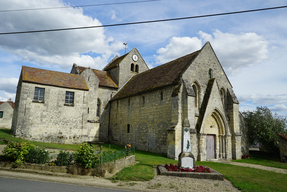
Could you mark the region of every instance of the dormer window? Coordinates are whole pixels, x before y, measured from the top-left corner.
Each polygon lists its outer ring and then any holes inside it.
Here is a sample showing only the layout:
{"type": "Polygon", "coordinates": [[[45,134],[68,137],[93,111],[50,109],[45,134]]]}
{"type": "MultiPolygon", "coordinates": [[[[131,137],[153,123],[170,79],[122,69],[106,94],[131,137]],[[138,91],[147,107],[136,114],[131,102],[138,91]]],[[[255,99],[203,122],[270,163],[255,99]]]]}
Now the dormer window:
{"type": "Polygon", "coordinates": [[[134,64],[132,62],[131,67],[131,71],[134,72],[134,64]]]}
{"type": "Polygon", "coordinates": [[[135,72],[138,73],[139,73],[139,66],[137,64],[135,67],[135,72]]]}

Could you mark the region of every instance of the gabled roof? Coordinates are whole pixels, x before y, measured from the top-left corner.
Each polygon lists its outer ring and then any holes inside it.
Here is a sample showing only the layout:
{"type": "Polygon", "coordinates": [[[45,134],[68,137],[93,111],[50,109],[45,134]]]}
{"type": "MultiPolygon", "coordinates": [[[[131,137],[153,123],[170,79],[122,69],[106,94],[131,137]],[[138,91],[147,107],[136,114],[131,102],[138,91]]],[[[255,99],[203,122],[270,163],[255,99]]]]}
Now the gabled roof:
{"type": "Polygon", "coordinates": [[[123,55],[119,57],[117,57],[117,58],[113,60],[105,66],[103,70],[106,71],[115,67],[130,53],[127,53],[123,55]]]}
{"type": "MultiPolygon", "coordinates": [[[[118,86],[115,82],[112,77],[107,71],[103,71],[94,69],[92,69],[95,74],[100,81],[99,85],[102,86],[116,88],[118,88],[118,86]]],[[[77,65],[80,74],[86,69],[87,69],[86,67],[78,66],[77,65]]]]}
{"type": "Polygon", "coordinates": [[[132,77],[122,89],[116,94],[112,100],[116,100],[122,98],[139,94],[166,86],[178,84],[180,79],[181,75],[196,57],[200,51],[197,51],[192,53],[154,68],[138,74],[132,77]]]}
{"type": "Polygon", "coordinates": [[[5,103],[11,104],[10,105],[14,110],[15,104],[13,101],[9,100],[5,102],[0,101],[0,105],[4,104],[5,103]]]}
{"type": "Polygon", "coordinates": [[[50,85],[60,87],[70,88],[74,89],[87,90],[89,89],[83,76],[72,74],[54,71],[35,68],[24,66],[22,68],[22,81],[24,82],[28,82],[45,85],[50,85]]]}

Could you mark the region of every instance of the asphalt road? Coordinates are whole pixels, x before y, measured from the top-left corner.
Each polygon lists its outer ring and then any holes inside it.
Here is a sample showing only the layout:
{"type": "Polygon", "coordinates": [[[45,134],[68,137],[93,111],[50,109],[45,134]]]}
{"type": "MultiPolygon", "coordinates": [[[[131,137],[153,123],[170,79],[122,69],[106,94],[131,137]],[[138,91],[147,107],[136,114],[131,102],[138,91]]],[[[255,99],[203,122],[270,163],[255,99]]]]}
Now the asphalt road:
{"type": "Polygon", "coordinates": [[[8,178],[0,177],[0,192],[84,192],[129,192],[127,191],[113,189],[109,189],[94,187],[81,186],[69,184],[63,184],[50,182],[36,181],[26,180],[20,179],[8,178]]]}

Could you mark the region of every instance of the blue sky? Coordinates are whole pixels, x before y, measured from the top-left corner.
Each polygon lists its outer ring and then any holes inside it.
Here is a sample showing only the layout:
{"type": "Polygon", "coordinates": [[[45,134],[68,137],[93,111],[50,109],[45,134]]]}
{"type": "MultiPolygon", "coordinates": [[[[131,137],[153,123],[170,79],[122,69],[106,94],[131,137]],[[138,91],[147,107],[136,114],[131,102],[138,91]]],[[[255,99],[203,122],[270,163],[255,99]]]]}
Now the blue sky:
{"type": "MultiPolygon", "coordinates": [[[[33,34],[9,35],[0,36],[0,100],[14,99],[18,80],[22,65],[65,72],[70,72],[73,63],[98,69],[102,69],[115,55],[121,55],[125,52],[123,42],[128,42],[127,52],[136,46],[150,68],[200,49],[206,41],[210,41],[233,86],[235,92],[240,102],[240,111],[252,110],[259,106],[268,106],[272,111],[287,117],[287,68],[286,64],[287,58],[287,9],[274,10],[241,14],[204,18],[148,24],[91,29],[33,34]]],[[[171,18],[262,8],[287,5],[287,0],[254,0],[250,1],[224,0],[213,1],[209,0],[202,1],[198,0],[163,0],[152,2],[78,8],[12,12],[0,12],[0,33],[6,32],[99,25],[171,18]]],[[[47,7],[55,7],[71,5],[79,5],[134,1],[135,0],[84,0],[80,1],[72,0],[11,0],[0,2],[1,10],[21,9],[47,7]]]]}

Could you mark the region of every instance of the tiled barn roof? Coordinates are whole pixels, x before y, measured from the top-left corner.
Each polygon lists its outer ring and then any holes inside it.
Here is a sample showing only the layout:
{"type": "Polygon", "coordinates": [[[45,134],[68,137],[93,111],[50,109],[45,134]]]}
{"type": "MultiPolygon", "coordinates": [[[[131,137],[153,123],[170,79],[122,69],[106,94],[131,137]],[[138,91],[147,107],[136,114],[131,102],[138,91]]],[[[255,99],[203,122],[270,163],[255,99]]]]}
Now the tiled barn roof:
{"type": "Polygon", "coordinates": [[[35,83],[45,85],[49,85],[68,88],[84,90],[88,90],[89,89],[83,76],[72,74],[54,71],[35,68],[24,66],[22,68],[22,81],[27,82],[35,83]]]}
{"type": "Polygon", "coordinates": [[[15,104],[15,103],[9,99],[9,100],[5,102],[6,101],[0,101],[0,105],[4,104],[2,103],[6,103],[10,104],[10,105],[14,110],[15,104]]]}
{"type": "MultiPolygon", "coordinates": [[[[100,81],[99,85],[102,86],[116,88],[118,88],[118,86],[115,82],[112,77],[108,72],[94,69],[92,69],[93,71],[100,81]]],[[[85,69],[87,69],[86,67],[78,66],[79,71],[80,75],[85,69]]]]}
{"type": "Polygon", "coordinates": [[[196,57],[200,51],[197,51],[167,63],[146,71],[138,74],[132,77],[127,83],[115,96],[112,100],[116,100],[122,98],[139,94],[149,91],[157,89],[163,87],[179,83],[180,78],[182,74],[185,70],[196,57]]]}
{"type": "Polygon", "coordinates": [[[126,53],[126,54],[119,57],[115,59],[108,64],[107,64],[103,70],[105,71],[111,69],[115,67],[126,57],[128,53],[126,53]]]}

